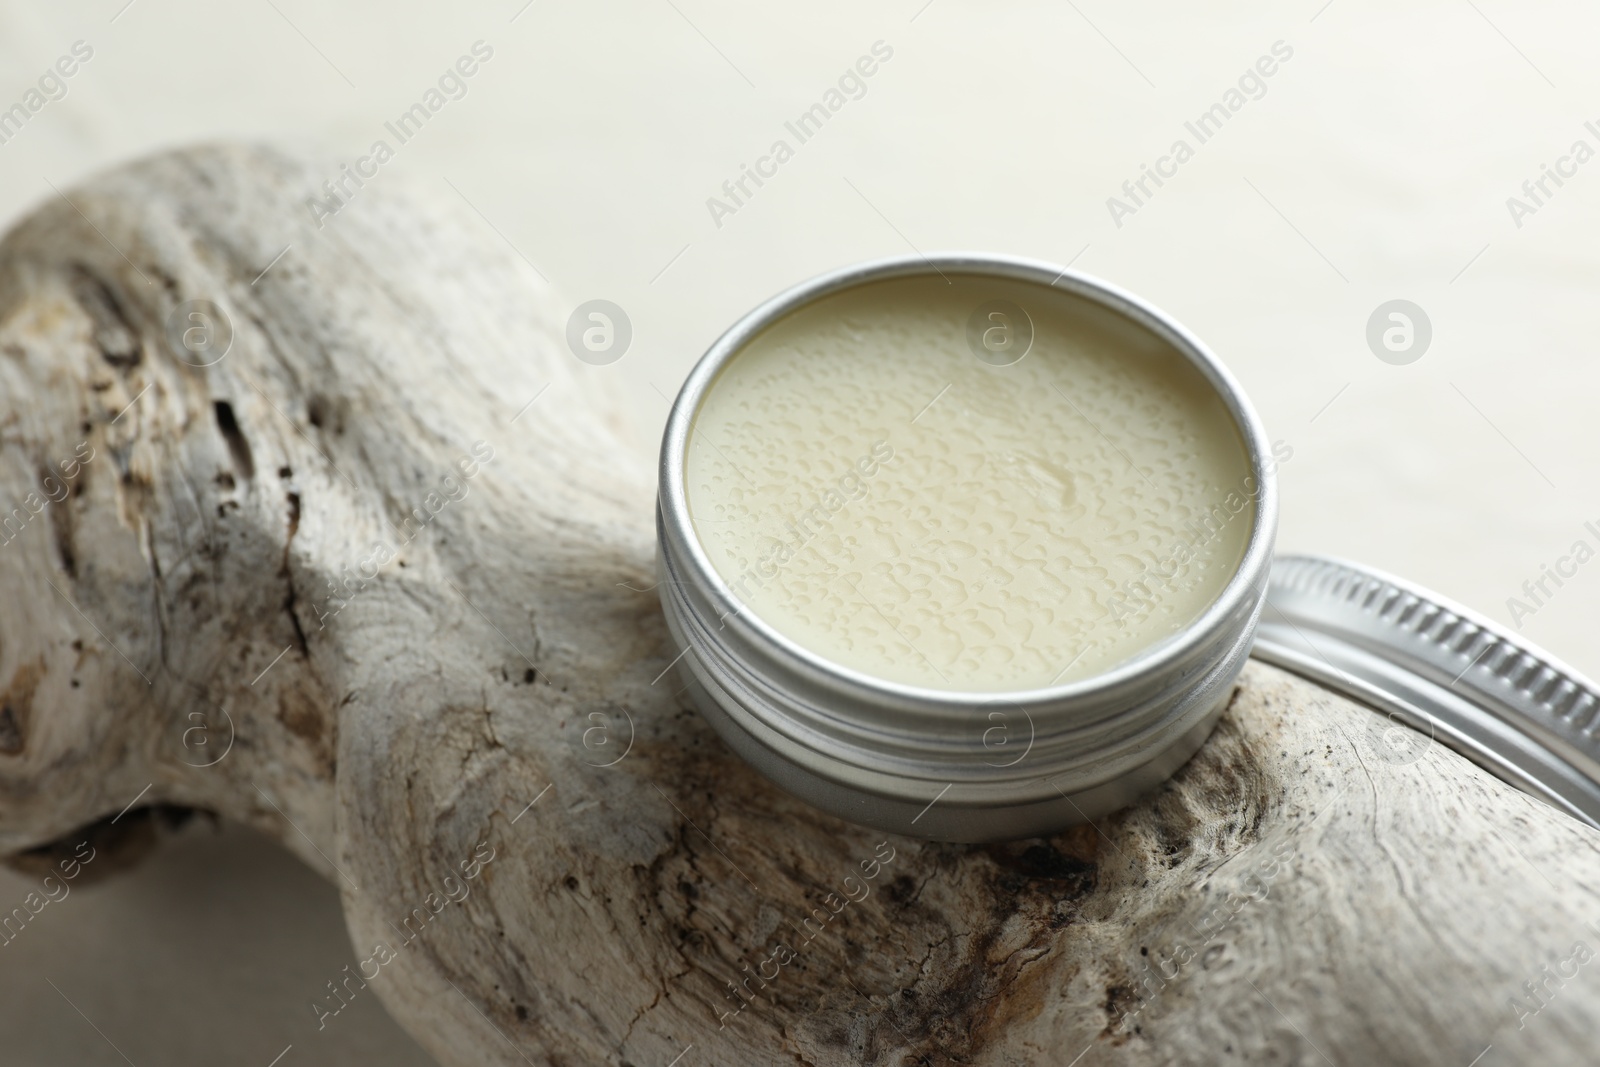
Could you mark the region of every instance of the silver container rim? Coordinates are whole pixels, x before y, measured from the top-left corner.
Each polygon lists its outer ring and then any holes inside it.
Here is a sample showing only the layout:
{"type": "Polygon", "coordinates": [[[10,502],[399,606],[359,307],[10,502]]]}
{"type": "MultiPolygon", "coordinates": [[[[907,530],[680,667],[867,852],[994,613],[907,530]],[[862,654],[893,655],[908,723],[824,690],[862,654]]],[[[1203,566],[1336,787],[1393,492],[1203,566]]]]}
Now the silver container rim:
{"type": "Polygon", "coordinates": [[[998,703],[1036,709],[1089,706],[1155,678],[1168,678],[1214,644],[1217,632],[1235,623],[1245,606],[1261,600],[1272,561],[1278,506],[1276,479],[1266,465],[1272,449],[1263,425],[1234,376],[1200,339],[1157,308],[1122,288],[1099,278],[1040,260],[989,253],[956,251],[892,256],[835,269],[788,288],[746,313],[714,342],[691,371],[673,403],[665,429],[659,464],[658,508],[663,550],[706,598],[721,626],[733,627],[760,654],[857,702],[891,704],[910,713],[949,721],[978,705],[998,703]],[[739,600],[711,562],[692,524],[685,487],[685,457],[694,419],[717,377],[754,337],[784,317],[834,293],[875,281],[946,273],[1006,279],[1058,288],[1112,311],[1166,341],[1199,370],[1218,395],[1240,436],[1257,489],[1251,529],[1244,553],[1231,578],[1211,604],[1179,634],[1148,647],[1109,670],[1059,685],[1023,690],[947,690],[908,685],[866,674],[820,656],[775,630],[739,600]]]}

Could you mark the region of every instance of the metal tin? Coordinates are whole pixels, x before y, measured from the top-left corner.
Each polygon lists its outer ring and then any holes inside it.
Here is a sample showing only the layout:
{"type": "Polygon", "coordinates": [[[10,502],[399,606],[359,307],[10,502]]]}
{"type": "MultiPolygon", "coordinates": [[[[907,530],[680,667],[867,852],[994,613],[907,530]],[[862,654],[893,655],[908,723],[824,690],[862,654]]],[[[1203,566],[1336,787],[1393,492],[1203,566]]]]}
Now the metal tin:
{"type": "Polygon", "coordinates": [[[1207,738],[1251,649],[1271,564],[1278,503],[1269,441],[1235,380],[1202,343],[1159,311],[1112,285],[1041,262],[982,254],[954,253],[889,259],[838,270],[792,288],[751,311],[715,342],[692,371],[673,405],[662,444],[657,515],[660,595],[682,675],[700,711],[732,748],[779,785],[817,807],[851,821],[906,835],[968,843],[1044,835],[1124,806],[1174,773],[1207,738]],[[812,301],[869,281],[941,273],[992,277],[1071,291],[1160,336],[1197,367],[1223,401],[1239,432],[1260,492],[1242,561],[1216,601],[1184,630],[1103,674],[1044,689],[989,694],[941,691],[888,682],[828,662],[780,634],[745,607],[714,569],[691,524],[684,483],[686,451],[696,412],[717,374],[765,327],[812,301]]]}
{"type": "Polygon", "coordinates": [[[1293,556],[1278,560],[1271,575],[1268,606],[1257,637],[1256,655],[1383,711],[1400,729],[1379,718],[1372,718],[1373,752],[1391,763],[1414,763],[1434,740],[1468,757],[1503,780],[1598,828],[1600,819],[1600,691],[1583,676],[1484,617],[1416,585],[1369,568],[1329,557],[1293,556]]]}

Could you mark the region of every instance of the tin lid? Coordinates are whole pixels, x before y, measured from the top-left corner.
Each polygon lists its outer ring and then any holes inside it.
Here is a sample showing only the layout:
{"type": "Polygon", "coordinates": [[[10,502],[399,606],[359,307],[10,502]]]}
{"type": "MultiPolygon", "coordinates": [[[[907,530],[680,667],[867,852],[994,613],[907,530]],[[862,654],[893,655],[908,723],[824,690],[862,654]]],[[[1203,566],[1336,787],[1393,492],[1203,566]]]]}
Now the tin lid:
{"type": "Polygon", "coordinates": [[[1372,719],[1368,734],[1378,758],[1400,764],[1415,762],[1434,741],[1448,746],[1504,780],[1593,826],[1600,826],[1600,691],[1588,679],[1486,618],[1418,586],[1359,565],[1321,556],[1289,556],[1275,560],[1252,655],[1315,680],[1385,714],[1372,719]]]}

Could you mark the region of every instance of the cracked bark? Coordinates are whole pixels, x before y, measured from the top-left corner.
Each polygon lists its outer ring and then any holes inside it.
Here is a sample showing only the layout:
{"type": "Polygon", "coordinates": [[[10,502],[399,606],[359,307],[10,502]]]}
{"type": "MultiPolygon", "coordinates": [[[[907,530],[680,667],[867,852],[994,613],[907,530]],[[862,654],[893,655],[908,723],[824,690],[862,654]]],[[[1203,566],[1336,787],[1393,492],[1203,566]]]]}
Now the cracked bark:
{"type": "Polygon", "coordinates": [[[1252,665],[1216,735],[1172,782],[1132,809],[1048,840],[979,848],[917,843],[841,824],[780,793],[730,755],[661,675],[670,657],[653,592],[652,478],[607,374],[564,353],[564,305],[464,207],[383,178],[318,231],[303,204],[323,172],[267,149],[209,148],[165,156],[111,173],[26,218],[0,245],[0,502],[0,564],[0,850],[27,867],[92,834],[132,850],[161,821],[198,809],[264,829],[341,887],[356,960],[399,940],[402,920],[454,882],[480,842],[496,850],[465,896],[400,948],[369,986],[443,1064],[664,1064],[694,1046],[681,1063],[925,1064],[1291,1062],[1468,1064],[1489,1043],[1523,1061],[1584,1063],[1600,1017],[1600,986],[1576,978],[1548,986],[1540,1012],[1520,1017],[1514,1002],[1580,939],[1600,947],[1597,836],[1435,747],[1407,766],[1375,758],[1366,711],[1269,668],[1252,665]],[[199,298],[228,308],[235,338],[227,357],[205,368],[184,363],[167,335],[173,306],[199,298]],[[94,448],[64,498],[36,512],[21,503],[81,444],[94,448]],[[398,529],[420,505],[431,517],[408,535],[398,529]],[[137,813],[108,824],[144,788],[137,813]]]}

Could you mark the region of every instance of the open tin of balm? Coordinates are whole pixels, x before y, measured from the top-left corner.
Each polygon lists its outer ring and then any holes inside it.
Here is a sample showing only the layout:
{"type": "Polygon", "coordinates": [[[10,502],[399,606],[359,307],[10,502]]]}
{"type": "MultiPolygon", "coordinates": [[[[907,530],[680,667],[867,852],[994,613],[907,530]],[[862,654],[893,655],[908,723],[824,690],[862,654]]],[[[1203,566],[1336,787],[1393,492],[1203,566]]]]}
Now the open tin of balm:
{"type": "Polygon", "coordinates": [[[1277,506],[1272,447],[1234,379],[1199,341],[1158,311],[1112,286],[1042,263],[989,255],[951,254],[879,261],[827,274],[781,294],[748,314],[714,344],[691,373],[670,413],[661,455],[658,512],[660,591],[680,670],[699,709],[734,749],[783,788],[840,817],[897,833],[958,842],[1040,836],[1123,806],[1173,774],[1207,738],[1249,653],[1271,565],[1277,506]]]}

